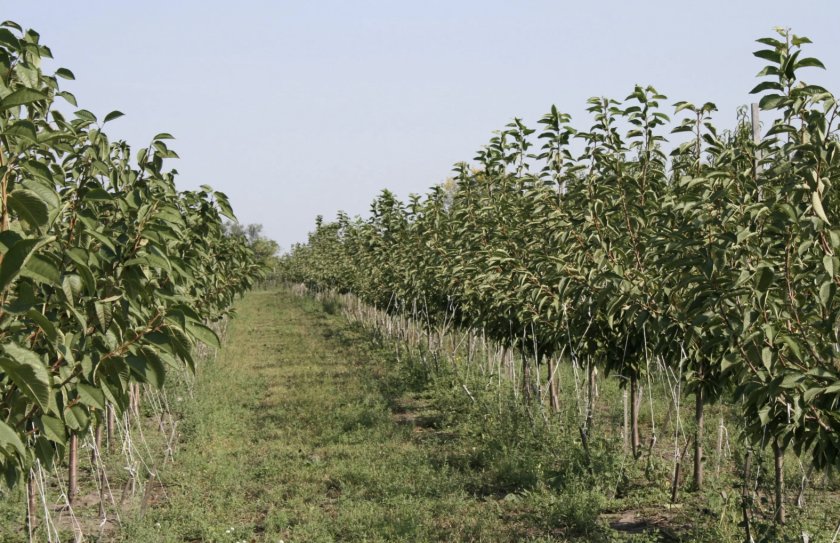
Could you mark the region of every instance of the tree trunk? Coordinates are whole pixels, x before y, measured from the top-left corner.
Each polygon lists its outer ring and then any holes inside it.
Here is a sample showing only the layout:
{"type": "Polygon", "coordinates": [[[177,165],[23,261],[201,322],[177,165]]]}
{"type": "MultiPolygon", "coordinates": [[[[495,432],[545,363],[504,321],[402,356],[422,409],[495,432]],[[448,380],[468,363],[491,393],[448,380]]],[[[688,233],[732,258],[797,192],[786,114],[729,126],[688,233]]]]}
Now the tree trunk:
{"type": "Polygon", "coordinates": [[[105,505],[106,496],[104,470],[101,460],[103,437],[103,420],[99,420],[95,427],[94,440],[94,446],[91,452],[91,462],[95,472],[99,494],[99,517],[101,521],[107,520],[105,505]]]}
{"type": "Polygon", "coordinates": [[[676,503],[680,483],[681,479],[681,469],[682,457],[676,459],[676,460],[672,477],[671,493],[670,502],[672,504],[676,503]]]}
{"type": "Polygon", "coordinates": [[[156,481],[156,473],[151,473],[146,485],[141,503],[139,514],[139,518],[142,520],[147,510],[150,500],[154,485],[156,481]]]}
{"type": "Polygon", "coordinates": [[[723,451],[724,424],[723,416],[719,418],[717,441],[716,454],[716,476],[719,476],[723,451]]]}
{"type": "Polygon", "coordinates": [[[94,448],[91,452],[91,459],[92,463],[96,464],[96,455],[101,453],[101,448],[103,440],[103,431],[102,422],[100,418],[95,426],[94,435],[94,448]]]}
{"type": "Polygon", "coordinates": [[[530,387],[530,369],[528,363],[527,357],[523,350],[521,355],[522,369],[522,388],[523,398],[526,403],[531,400],[530,387]]]}
{"type": "Polygon", "coordinates": [[[637,458],[641,455],[640,448],[639,423],[638,425],[640,403],[637,399],[638,393],[638,376],[634,371],[631,375],[630,384],[631,428],[631,441],[633,457],[637,458]]]}
{"type": "Polygon", "coordinates": [[[30,543],[35,542],[34,533],[37,526],[36,507],[37,506],[34,479],[34,469],[29,469],[26,485],[27,497],[26,524],[28,535],[30,543]]]}
{"type": "Polygon", "coordinates": [[[557,367],[556,361],[552,357],[548,357],[548,362],[549,382],[548,384],[550,400],[550,404],[552,411],[556,413],[560,411],[559,394],[557,384],[557,377],[555,374],[557,367]]]}
{"type": "Polygon", "coordinates": [[[690,442],[687,441],[682,451],[676,450],[679,456],[676,458],[672,480],[671,495],[671,502],[672,504],[676,503],[682,478],[682,467],[683,459],[685,456],[690,442]]]}
{"type": "Polygon", "coordinates": [[[587,436],[591,435],[591,430],[593,425],[594,413],[595,387],[595,366],[590,360],[587,364],[587,386],[588,384],[587,398],[586,421],[585,425],[587,436]]]}
{"type": "Polygon", "coordinates": [[[778,436],[773,441],[774,464],[775,470],[775,514],[774,521],[780,525],[784,525],[786,521],[786,515],[784,499],[784,469],[783,465],[784,455],[784,451],[780,445],[778,436]]]}
{"type": "Polygon", "coordinates": [[[745,543],[753,543],[753,539],[751,533],[751,523],[749,505],[749,482],[752,452],[748,449],[745,459],[743,477],[742,500],[742,524],[745,530],[745,543]]]}
{"type": "Polygon", "coordinates": [[[78,438],[77,434],[73,433],[70,435],[69,446],[68,477],[68,493],[67,497],[68,503],[72,506],[76,495],[78,491],[78,438]]]}
{"type": "Polygon", "coordinates": [[[106,417],[107,421],[106,424],[107,440],[108,448],[109,452],[113,452],[115,448],[115,414],[113,405],[107,404],[106,407],[106,417]]]}
{"type": "Polygon", "coordinates": [[[584,426],[579,426],[579,435],[580,433],[582,447],[584,451],[585,456],[587,465],[587,470],[590,475],[594,475],[594,471],[592,465],[591,455],[588,442],[588,430],[583,427],[584,426]]]}
{"type": "Polygon", "coordinates": [[[701,490],[703,486],[704,471],[703,464],[703,449],[704,427],[704,401],[703,390],[701,386],[695,393],[695,420],[696,424],[694,444],[694,490],[701,490]]]}
{"type": "Polygon", "coordinates": [[[626,454],[627,450],[629,447],[629,406],[628,389],[625,387],[622,392],[623,412],[623,441],[624,453],[626,454]]]}

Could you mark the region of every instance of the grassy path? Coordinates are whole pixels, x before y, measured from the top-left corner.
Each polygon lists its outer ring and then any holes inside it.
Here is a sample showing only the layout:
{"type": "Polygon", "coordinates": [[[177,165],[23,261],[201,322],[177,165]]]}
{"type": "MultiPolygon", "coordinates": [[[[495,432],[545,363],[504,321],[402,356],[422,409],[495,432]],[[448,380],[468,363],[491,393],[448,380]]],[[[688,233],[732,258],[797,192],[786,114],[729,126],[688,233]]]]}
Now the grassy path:
{"type": "Polygon", "coordinates": [[[338,316],[325,314],[317,303],[282,292],[256,292],[238,304],[238,317],[232,321],[227,340],[216,362],[201,371],[194,401],[189,401],[183,424],[183,443],[175,463],[162,477],[168,495],[142,519],[126,527],[123,536],[126,541],[276,541],[295,542],[340,541],[501,541],[529,539],[527,530],[496,501],[477,498],[467,489],[473,487],[475,474],[450,466],[441,448],[439,433],[417,426],[414,413],[392,413],[399,391],[388,387],[386,356],[338,316]]]}

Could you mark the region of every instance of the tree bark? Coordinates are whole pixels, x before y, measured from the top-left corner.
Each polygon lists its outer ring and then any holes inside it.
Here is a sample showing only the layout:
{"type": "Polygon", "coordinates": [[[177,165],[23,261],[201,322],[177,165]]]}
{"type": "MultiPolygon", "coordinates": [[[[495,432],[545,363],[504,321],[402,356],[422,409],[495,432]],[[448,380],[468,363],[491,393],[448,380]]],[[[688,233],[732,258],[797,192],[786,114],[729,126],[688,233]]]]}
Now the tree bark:
{"type": "Polygon", "coordinates": [[[704,420],[704,399],[703,390],[701,386],[695,393],[695,420],[696,424],[694,444],[694,490],[701,490],[703,486],[704,473],[703,458],[704,420]]]}
{"type": "Polygon", "coordinates": [[[631,441],[633,457],[637,459],[640,455],[640,445],[639,426],[638,422],[639,416],[639,409],[640,405],[637,400],[638,392],[638,376],[634,371],[631,375],[630,384],[631,429],[631,441]]]}
{"type": "Polygon", "coordinates": [[[28,475],[26,484],[27,498],[26,525],[30,543],[35,542],[34,533],[37,526],[36,506],[37,506],[34,480],[34,470],[30,469],[28,475]]]}
{"type": "Polygon", "coordinates": [[[531,397],[530,390],[530,370],[527,357],[523,349],[521,356],[522,370],[522,389],[523,397],[526,402],[530,401],[531,397]]]}
{"type": "Polygon", "coordinates": [[[670,500],[671,504],[676,503],[680,483],[681,479],[681,467],[682,459],[681,457],[676,460],[672,477],[671,494],[670,500]]]}
{"type": "Polygon", "coordinates": [[[559,394],[557,384],[557,377],[555,374],[557,366],[555,360],[549,356],[548,361],[549,382],[548,384],[550,400],[550,404],[552,411],[556,413],[560,411],[559,394]]]}
{"type": "Polygon", "coordinates": [[[751,465],[752,452],[748,449],[745,459],[743,477],[742,500],[742,521],[745,531],[745,543],[753,543],[753,540],[751,532],[751,521],[749,507],[749,480],[751,465]]]}
{"type": "Polygon", "coordinates": [[[91,460],[94,465],[96,464],[96,455],[101,453],[101,448],[103,440],[103,430],[102,423],[101,419],[95,424],[94,435],[94,450],[91,451],[91,460]]]}
{"type": "Polygon", "coordinates": [[[108,448],[109,452],[113,452],[115,448],[115,414],[114,409],[112,405],[108,404],[106,407],[106,420],[107,418],[106,426],[107,440],[108,448]]]}
{"type": "Polygon", "coordinates": [[[628,399],[629,394],[627,388],[624,388],[622,392],[623,412],[623,445],[625,454],[630,446],[629,431],[629,397],[628,399]]]}
{"type": "Polygon", "coordinates": [[[780,445],[778,436],[773,441],[774,464],[775,470],[775,514],[774,521],[780,525],[784,525],[786,521],[786,513],[784,499],[784,468],[783,464],[784,458],[784,451],[780,445]]]}
{"type": "Polygon", "coordinates": [[[70,435],[69,446],[68,477],[68,493],[67,498],[68,502],[72,507],[75,497],[78,492],[78,438],[77,434],[73,433],[70,435]]]}
{"type": "Polygon", "coordinates": [[[587,375],[588,373],[587,382],[588,387],[587,394],[587,400],[586,421],[585,425],[587,436],[591,435],[591,430],[593,425],[594,413],[595,389],[595,366],[590,360],[587,364],[587,375]]]}
{"type": "Polygon", "coordinates": [[[674,466],[674,470],[672,479],[671,496],[671,502],[672,504],[676,503],[682,478],[682,467],[683,459],[685,456],[690,442],[687,441],[682,451],[677,458],[674,466]]]}
{"type": "Polygon", "coordinates": [[[94,469],[97,480],[97,485],[99,492],[99,519],[104,522],[107,518],[105,506],[105,502],[106,498],[104,470],[101,460],[103,437],[103,420],[99,420],[95,426],[94,435],[94,446],[91,452],[91,462],[94,469]]]}

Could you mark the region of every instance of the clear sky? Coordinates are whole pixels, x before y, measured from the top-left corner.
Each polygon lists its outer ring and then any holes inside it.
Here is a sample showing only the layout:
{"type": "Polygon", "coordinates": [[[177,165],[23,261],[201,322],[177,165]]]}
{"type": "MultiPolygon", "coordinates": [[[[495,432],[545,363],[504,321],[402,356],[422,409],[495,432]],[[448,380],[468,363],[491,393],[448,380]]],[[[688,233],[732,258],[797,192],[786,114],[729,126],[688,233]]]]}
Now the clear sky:
{"type": "Polygon", "coordinates": [[[175,135],[181,189],[208,183],[229,195],[241,222],[264,224],[264,232],[285,247],[305,239],[318,213],[330,219],[338,209],[363,215],[379,189],[390,188],[403,198],[446,179],[454,162],[471,159],[492,134],[517,115],[532,124],[554,104],[573,115],[577,127],[589,127],[584,101],[591,96],[625,97],[636,83],[653,85],[670,100],[714,101],[720,109],[719,125],[731,125],[738,105],[747,103],[762,61],[753,57],[754,39],[771,34],[773,26],[787,26],[815,41],[809,52],[825,62],[829,70],[808,78],[840,94],[840,3],[836,0],[785,1],[767,0],[644,1],[418,0],[238,0],[232,3],[213,0],[74,1],[0,0],[2,17],[38,31],[56,55],[56,65],[73,69],[78,81],[65,83],[83,107],[101,116],[116,108],[127,115],[109,125],[108,133],[137,147],[162,130],[175,135]]]}

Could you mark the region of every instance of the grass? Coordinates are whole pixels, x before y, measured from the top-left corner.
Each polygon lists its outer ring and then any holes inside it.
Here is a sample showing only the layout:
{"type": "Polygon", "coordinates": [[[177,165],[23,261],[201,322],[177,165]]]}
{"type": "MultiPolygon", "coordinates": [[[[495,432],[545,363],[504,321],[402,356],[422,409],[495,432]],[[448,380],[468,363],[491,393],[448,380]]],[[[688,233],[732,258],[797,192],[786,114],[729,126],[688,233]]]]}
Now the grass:
{"type": "MultiPolygon", "coordinates": [[[[590,460],[584,455],[577,431],[578,418],[572,369],[561,366],[561,413],[543,417],[537,405],[524,405],[505,381],[445,360],[425,365],[402,346],[343,318],[339,301],[299,297],[286,290],[252,292],[237,304],[238,316],[231,321],[222,351],[202,365],[189,388],[174,375],[167,396],[179,417],[179,440],[173,463],[163,460],[164,435],[157,431],[151,400],[145,406],[146,463],[159,474],[159,483],[137,492],[121,510],[122,525],[97,526],[95,486],[84,466],[80,478],[83,488],[76,511],[91,541],[159,542],[484,541],[706,541],[718,543],[741,540],[739,495],[731,490],[738,485],[738,446],[702,493],[681,492],[679,507],[668,508],[672,448],[663,429],[668,408],[664,391],[654,388],[642,413],[643,438],[650,433],[652,410],[661,439],[651,454],[636,462],[624,450],[621,435],[621,392],[612,378],[602,380],[590,460]],[[147,494],[149,507],[139,505],[147,494]]],[[[757,540],[797,541],[804,530],[815,540],[830,540],[836,523],[837,481],[825,476],[806,493],[807,505],[800,511],[791,507],[791,523],[783,533],[775,533],[769,518],[755,518],[757,540]]],[[[23,541],[22,493],[18,490],[0,500],[0,541],[23,541]]],[[[125,458],[117,451],[107,457],[112,485],[118,490],[125,485],[125,458]]],[[[757,498],[769,497],[770,457],[760,451],[753,464],[762,468],[757,498]]],[[[797,478],[796,459],[790,458],[788,485],[793,494],[797,478]]],[[[63,540],[72,540],[72,528],[66,520],[59,522],[63,540]]],[[[713,451],[715,430],[707,426],[707,451],[713,451]]],[[[728,416],[718,407],[710,409],[709,421],[728,416]]],[[[707,467],[712,472],[718,460],[709,453],[707,467]]],[[[53,476],[50,492],[58,494],[57,479],[53,476]]]]}
{"type": "Polygon", "coordinates": [[[202,369],[194,398],[184,411],[184,440],[175,464],[161,475],[168,498],[140,520],[127,523],[120,536],[123,541],[367,541],[560,541],[553,530],[532,519],[524,498],[494,493],[502,488],[486,481],[482,469],[470,469],[467,453],[472,436],[438,427],[446,416],[429,398],[427,377],[392,363],[390,350],[382,349],[363,332],[314,302],[282,291],[252,293],[240,304],[227,341],[216,363],[202,369]]]}

